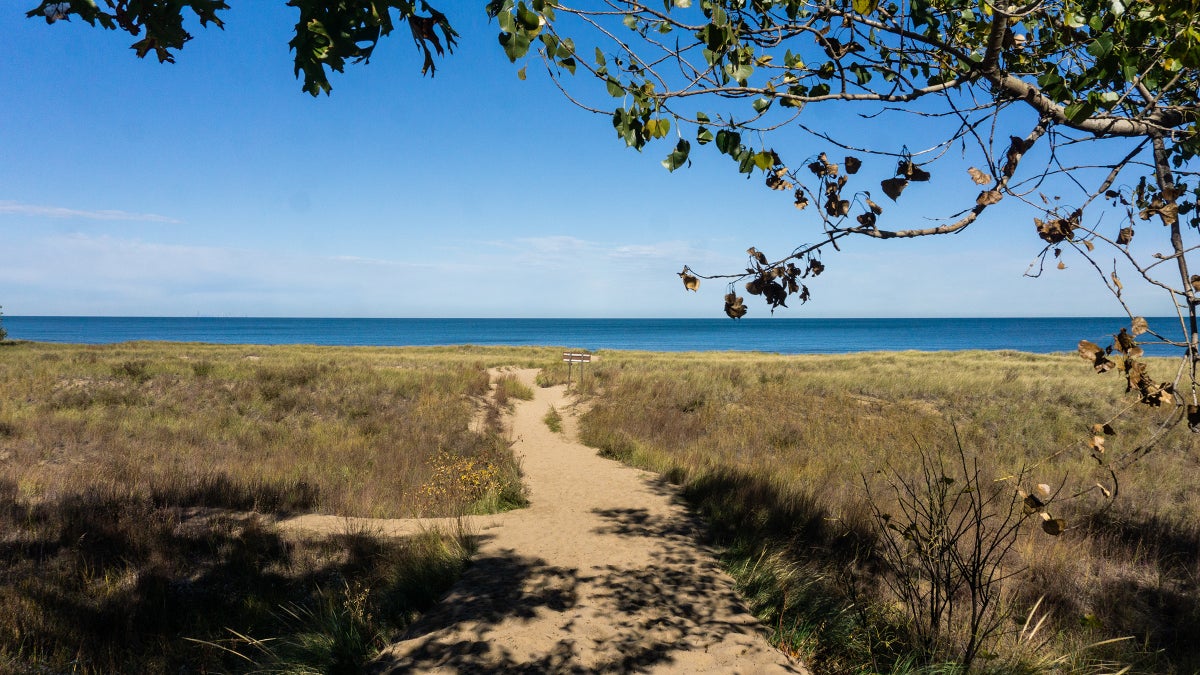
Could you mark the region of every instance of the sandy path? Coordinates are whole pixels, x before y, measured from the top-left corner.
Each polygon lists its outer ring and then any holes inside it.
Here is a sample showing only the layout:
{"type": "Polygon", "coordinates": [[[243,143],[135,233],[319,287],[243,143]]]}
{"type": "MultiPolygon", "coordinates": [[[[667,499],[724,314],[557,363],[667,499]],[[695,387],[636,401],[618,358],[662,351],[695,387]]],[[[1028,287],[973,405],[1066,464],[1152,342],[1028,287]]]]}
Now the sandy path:
{"type": "MultiPolygon", "coordinates": [[[[516,372],[536,392],[534,401],[518,402],[511,424],[515,451],[521,458],[532,505],[527,509],[473,519],[470,528],[479,535],[480,547],[471,567],[443,601],[411,627],[406,639],[385,650],[371,671],[378,673],[430,672],[445,673],[478,672],[557,673],[612,672],[685,673],[807,673],[767,644],[764,631],[736,597],[730,579],[718,569],[713,551],[700,543],[700,528],[667,487],[649,474],[597,456],[595,451],[550,431],[541,419],[552,405],[565,414],[568,404],[562,386],[544,390],[534,385],[535,369],[516,372]]],[[[406,521],[395,521],[396,531],[406,531],[406,521]]]]}

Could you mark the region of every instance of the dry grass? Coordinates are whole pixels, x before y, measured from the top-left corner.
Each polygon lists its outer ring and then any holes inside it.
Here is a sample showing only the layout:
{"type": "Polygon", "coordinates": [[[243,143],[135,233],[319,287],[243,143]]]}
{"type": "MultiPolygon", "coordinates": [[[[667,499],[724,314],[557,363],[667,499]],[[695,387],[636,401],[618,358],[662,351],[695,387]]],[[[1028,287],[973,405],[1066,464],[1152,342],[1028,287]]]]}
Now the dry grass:
{"type": "Polygon", "coordinates": [[[28,344],[6,347],[0,365],[0,478],[15,482],[19,499],[31,502],[92,488],[151,497],[161,505],[202,505],[266,511],[309,511],[371,517],[447,515],[473,510],[469,501],[496,496],[442,483],[446,466],[464,460],[502,479],[488,483],[511,500],[519,497],[518,473],[498,427],[473,424],[489,390],[487,369],[500,355],[454,350],[377,350],[292,347],[236,347],[144,344],[79,347],[28,344]]]}
{"type": "Polygon", "coordinates": [[[523,501],[519,469],[490,409],[488,368],[503,364],[529,365],[549,361],[552,351],[474,348],[377,349],[133,343],[93,347],[6,342],[0,349],[0,672],[357,672],[370,656],[440,595],[467,562],[467,540],[441,535],[392,542],[363,531],[317,539],[286,539],[264,517],[237,512],[319,512],[361,516],[451,515],[509,508],[523,501]],[[188,506],[233,509],[233,514],[190,519],[188,506]]]}
{"type": "MultiPolygon", "coordinates": [[[[1118,376],[1097,376],[1076,357],[1011,353],[901,353],[788,357],[748,354],[649,354],[605,352],[594,373],[602,392],[582,421],[583,438],[603,452],[665,473],[682,485],[731,552],[730,564],[743,567],[745,587],[786,648],[800,651],[823,672],[889,668],[898,663],[937,659],[936,653],[914,657],[879,579],[875,531],[861,477],[874,484],[889,468],[903,475],[918,465],[921,448],[933,453],[954,448],[954,428],[988,480],[1000,480],[1029,470],[1028,491],[1038,483],[1064,487],[1063,496],[1108,478],[1087,449],[1090,424],[1106,421],[1128,403],[1118,376]]],[[[1018,573],[1004,593],[1012,627],[998,647],[1005,652],[988,667],[1023,668],[1050,655],[1075,654],[1097,639],[1130,635],[1134,640],[1087,650],[1072,668],[1079,673],[1107,659],[1124,660],[1143,672],[1193,672],[1200,668],[1200,590],[1200,493],[1194,483],[1200,456],[1196,439],[1182,427],[1168,435],[1151,453],[1122,473],[1117,505],[1105,511],[1099,490],[1050,505],[1073,528],[1057,539],[1032,526],[1024,531],[1004,570],[1018,573]],[[1020,622],[1042,596],[1039,614],[1047,615],[1034,650],[1019,636],[1020,622]]],[[[1129,452],[1168,411],[1139,407],[1116,424],[1105,462],[1129,452]]],[[[1169,379],[1174,367],[1158,362],[1151,366],[1158,379],[1169,379]]]]}

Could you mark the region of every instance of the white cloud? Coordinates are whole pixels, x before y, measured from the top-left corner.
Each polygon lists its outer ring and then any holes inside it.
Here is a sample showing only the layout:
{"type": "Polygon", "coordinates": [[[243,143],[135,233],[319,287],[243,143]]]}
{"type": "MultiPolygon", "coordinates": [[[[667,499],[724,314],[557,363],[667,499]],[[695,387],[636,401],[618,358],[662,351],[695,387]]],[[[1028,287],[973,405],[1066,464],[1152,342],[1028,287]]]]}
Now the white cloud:
{"type": "Polygon", "coordinates": [[[48,218],[78,218],[107,221],[135,221],[180,224],[181,220],[156,214],[135,213],[118,210],[81,210],[55,206],[35,205],[8,200],[0,200],[0,214],[9,214],[48,218]]]}

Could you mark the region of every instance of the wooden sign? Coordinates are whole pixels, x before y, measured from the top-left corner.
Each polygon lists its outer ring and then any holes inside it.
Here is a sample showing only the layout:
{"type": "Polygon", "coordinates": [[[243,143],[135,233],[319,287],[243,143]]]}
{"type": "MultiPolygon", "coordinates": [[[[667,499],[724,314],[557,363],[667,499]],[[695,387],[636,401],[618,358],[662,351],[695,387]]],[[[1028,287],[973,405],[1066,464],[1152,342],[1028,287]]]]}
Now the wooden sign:
{"type": "Polygon", "coordinates": [[[569,363],[589,363],[591,360],[591,354],[575,352],[563,352],[563,361],[569,363]]]}

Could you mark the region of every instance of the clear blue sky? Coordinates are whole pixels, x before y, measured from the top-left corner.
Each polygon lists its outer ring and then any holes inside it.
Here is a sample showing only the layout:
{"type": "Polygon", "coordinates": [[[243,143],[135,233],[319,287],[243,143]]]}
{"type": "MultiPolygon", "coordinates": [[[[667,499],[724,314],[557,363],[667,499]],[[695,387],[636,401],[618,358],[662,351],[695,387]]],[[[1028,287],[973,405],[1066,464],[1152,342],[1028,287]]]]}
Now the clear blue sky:
{"type": "MultiPolygon", "coordinates": [[[[706,281],[699,294],[685,293],[676,274],[685,263],[702,272],[736,271],[751,244],[775,257],[814,237],[818,221],[704,148],[693,149],[694,167],[671,174],[660,166],[666,144],[637,153],[615,138],[609,120],[571,106],[532,61],[524,83],[504,56],[478,2],[446,3],[462,36],[455,54],[440,61],[436,78],[420,76],[420,57],[403,28],[381,44],[370,64],[333,77],[333,96],[314,99],[299,90],[287,44],[296,16],[281,2],[236,3],[223,30],[197,28],[175,65],[134,58],[128,35],[90,28],[78,20],[52,25],[23,17],[35,0],[9,0],[0,11],[0,222],[0,304],[9,315],[492,317],[721,317],[723,285],[706,281]]],[[[778,313],[788,317],[1113,315],[1121,312],[1081,260],[1036,280],[1021,276],[1040,246],[1028,217],[995,211],[963,234],[941,239],[894,242],[850,241],[825,260],[829,271],[811,284],[813,301],[778,313]]],[[[936,204],[941,188],[936,182],[909,187],[910,206],[936,204]]],[[[1161,298],[1129,289],[1130,298],[1148,315],[1169,312],[1161,298]]],[[[788,151],[801,157],[823,149],[812,143],[788,151]]],[[[885,141],[893,143],[911,130],[888,128],[885,141]]],[[[767,307],[754,302],[750,316],[768,316],[767,307]]]]}

